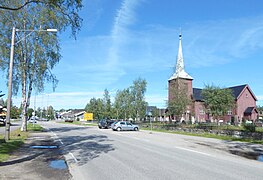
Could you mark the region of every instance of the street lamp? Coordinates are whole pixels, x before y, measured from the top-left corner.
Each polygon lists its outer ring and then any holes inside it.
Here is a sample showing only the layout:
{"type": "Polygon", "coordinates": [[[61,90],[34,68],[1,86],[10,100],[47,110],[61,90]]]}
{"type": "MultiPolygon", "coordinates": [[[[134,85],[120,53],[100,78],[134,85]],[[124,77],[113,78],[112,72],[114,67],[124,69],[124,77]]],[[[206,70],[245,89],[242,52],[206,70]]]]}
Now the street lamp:
{"type": "MultiPolygon", "coordinates": [[[[27,32],[31,32],[24,37],[25,38],[27,37],[34,32],[44,32],[42,31],[49,32],[57,32],[57,29],[51,29],[41,30],[43,29],[37,30],[33,30],[35,29],[29,30],[31,29],[27,30],[23,29],[21,30],[14,27],[12,29],[11,49],[10,54],[9,71],[8,87],[8,91],[7,108],[6,122],[5,137],[5,141],[8,141],[10,138],[10,117],[11,107],[12,89],[12,85],[13,67],[14,52],[15,40],[15,33],[18,31],[27,32]]],[[[17,44],[23,40],[23,38],[16,42],[16,44],[17,44]]]]}

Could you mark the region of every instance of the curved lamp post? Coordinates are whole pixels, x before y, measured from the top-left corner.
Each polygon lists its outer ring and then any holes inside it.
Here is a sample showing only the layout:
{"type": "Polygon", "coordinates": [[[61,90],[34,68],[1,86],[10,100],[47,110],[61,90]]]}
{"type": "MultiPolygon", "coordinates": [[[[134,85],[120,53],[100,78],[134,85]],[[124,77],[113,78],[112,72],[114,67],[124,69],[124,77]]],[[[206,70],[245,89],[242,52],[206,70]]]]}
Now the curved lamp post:
{"type": "Polygon", "coordinates": [[[5,135],[5,141],[8,141],[10,138],[10,115],[11,107],[12,89],[12,85],[13,67],[14,50],[15,42],[15,33],[18,31],[27,32],[31,32],[28,34],[23,38],[16,42],[16,44],[20,42],[25,38],[29,36],[31,33],[36,32],[57,32],[57,29],[51,29],[41,30],[43,29],[37,30],[27,30],[21,29],[23,30],[17,29],[14,26],[12,29],[11,50],[10,53],[9,72],[8,87],[8,91],[7,108],[6,122],[5,135]]]}

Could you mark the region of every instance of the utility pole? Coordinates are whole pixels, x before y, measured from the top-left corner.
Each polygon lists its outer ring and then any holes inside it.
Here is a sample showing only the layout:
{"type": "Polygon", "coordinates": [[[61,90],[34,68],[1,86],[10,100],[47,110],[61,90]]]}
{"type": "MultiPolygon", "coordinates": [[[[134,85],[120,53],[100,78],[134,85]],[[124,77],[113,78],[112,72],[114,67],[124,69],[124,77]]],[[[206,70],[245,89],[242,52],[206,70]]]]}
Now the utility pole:
{"type": "Polygon", "coordinates": [[[12,89],[12,85],[13,67],[14,51],[15,39],[15,35],[16,29],[17,28],[13,27],[12,31],[11,48],[10,55],[9,70],[9,74],[8,87],[8,91],[7,108],[6,124],[5,135],[5,141],[8,142],[6,141],[10,140],[10,125],[11,109],[11,105],[12,89]]]}

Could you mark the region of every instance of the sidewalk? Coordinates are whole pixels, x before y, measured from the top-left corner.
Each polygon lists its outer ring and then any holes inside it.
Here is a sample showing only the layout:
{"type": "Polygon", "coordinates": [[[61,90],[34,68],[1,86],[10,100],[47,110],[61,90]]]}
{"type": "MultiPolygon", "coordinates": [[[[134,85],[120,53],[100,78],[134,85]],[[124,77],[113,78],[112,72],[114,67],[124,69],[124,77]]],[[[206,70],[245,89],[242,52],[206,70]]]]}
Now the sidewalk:
{"type": "Polygon", "coordinates": [[[206,138],[205,140],[201,137],[193,136],[189,136],[184,139],[187,139],[193,143],[203,146],[210,147],[208,148],[220,150],[236,155],[244,157],[250,159],[255,160],[259,160],[263,161],[263,145],[261,144],[256,144],[244,142],[236,141],[230,141],[222,140],[211,138],[206,138]]]}
{"type": "Polygon", "coordinates": [[[45,179],[54,180],[62,179],[65,180],[72,179],[68,169],[67,165],[65,164],[61,166],[61,162],[65,162],[63,154],[58,145],[60,144],[51,138],[51,134],[48,132],[41,132],[39,133],[31,133],[29,138],[27,139],[25,143],[20,149],[13,153],[8,161],[0,163],[0,179],[3,180],[17,179],[22,180],[47,180],[45,179]],[[54,149],[42,149],[47,147],[50,146],[54,149]],[[37,146],[33,149],[32,146],[37,146]],[[59,162],[59,164],[55,163],[59,162]],[[59,147],[55,148],[54,147],[59,147]]]}

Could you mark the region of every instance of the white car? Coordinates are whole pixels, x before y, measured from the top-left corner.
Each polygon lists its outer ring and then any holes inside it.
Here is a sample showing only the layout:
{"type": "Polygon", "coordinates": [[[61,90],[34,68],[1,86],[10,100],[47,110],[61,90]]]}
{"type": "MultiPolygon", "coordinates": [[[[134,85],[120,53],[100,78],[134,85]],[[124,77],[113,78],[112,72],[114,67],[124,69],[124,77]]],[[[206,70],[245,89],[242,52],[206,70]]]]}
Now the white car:
{"type": "Polygon", "coordinates": [[[112,124],[112,130],[121,131],[128,131],[130,130],[137,131],[139,130],[139,126],[137,125],[135,125],[129,122],[123,121],[118,121],[120,122],[116,122],[112,124]]]}
{"type": "Polygon", "coordinates": [[[37,123],[37,121],[35,117],[33,116],[27,121],[30,123],[37,123]]]}

